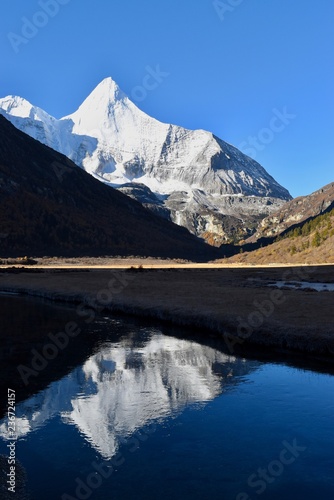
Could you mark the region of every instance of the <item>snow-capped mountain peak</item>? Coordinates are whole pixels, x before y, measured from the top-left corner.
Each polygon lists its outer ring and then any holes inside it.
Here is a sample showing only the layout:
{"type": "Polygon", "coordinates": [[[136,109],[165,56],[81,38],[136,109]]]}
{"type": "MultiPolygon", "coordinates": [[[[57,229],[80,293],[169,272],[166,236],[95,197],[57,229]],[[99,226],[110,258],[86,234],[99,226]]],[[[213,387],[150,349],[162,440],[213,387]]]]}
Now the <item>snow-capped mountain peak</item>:
{"type": "Polygon", "coordinates": [[[90,100],[94,100],[96,101],[100,100],[102,101],[108,97],[109,101],[114,103],[121,100],[127,98],[127,95],[123,92],[115,81],[111,77],[107,77],[99,83],[95,89],[91,93],[87,98],[85,102],[90,100]]]}
{"type": "Polygon", "coordinates": [[[97,119],[105,118],[112,114],[114,107],[128,99],[125,93],[123,92],[112,78],[106,78],[96,87],[80,106],[76,112],[63,118],[63,120],[70,119],[74,119],[77,117],[93,121],[97,119]]]}
{"type": "Polygon", "coordinates": [[[37,107],[32,105],[28,100],[18,96],[10,95],[0,100],[0,108],[8,114],[13,117],[25,118],[29,118],[33,120],[37,120],[42,121],[45,117],[49,115],[41,109],[37,107]]]}
{"type": "Polygon", "coordinates": [[[230,239],[232,229],[238,235],[249,235],[249,226],[254,227],[256,221],[276,210],[286,201],[291,198],[287,190],[281,186],[256,162],[209,132],[202,130],[188,130],[181,127],[160,122],[141,111],[126,95],[112,78],[106,78],[96,87],[75,112],[58,120],[20,98],[11,97],[0,100],[0,110],[14,125],[41,142],[68,156],[78,165],[103,182],[123,190],[128,195],[136,197],[140,189],[146,199],[157,200],[147,206],[159,211],[163,204],[164,215],[198,235],[215,234],[214,239],[219,243],[230,239]],[[233,217],[233,224],[226,224],[226,216],[233,217]]]}

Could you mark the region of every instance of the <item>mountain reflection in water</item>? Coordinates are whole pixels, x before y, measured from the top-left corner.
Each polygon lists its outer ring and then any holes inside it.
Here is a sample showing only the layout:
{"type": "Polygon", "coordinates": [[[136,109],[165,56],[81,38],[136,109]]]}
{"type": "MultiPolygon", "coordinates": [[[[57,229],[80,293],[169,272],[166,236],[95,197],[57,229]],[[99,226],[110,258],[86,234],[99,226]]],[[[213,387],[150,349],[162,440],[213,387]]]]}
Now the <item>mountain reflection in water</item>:
{"type": "MultiPolygon", "coordinates": [[[[103,458],[109,459],[116,454],[123,440],[151,423],[159,421],[178,413],[188,405],[204,403],[213,399],[239,382],[241,377],[256,368],[259,364],[224,354],[213,348],[189,341],[167,336],[155,331],[145,341],[127,338],[115,343],[109,342],[104,344],[97,353],[88,358],[82,365],[60,380],[51,384],[48,388],[18,405],[16,424],[18,439],[22,439],[30,433],[43,426],[51,419],[60,415],[63,423],[76,426],[80,433],[103,458]]],[[[6,438],[7,423],[5,419],[0,424],[0,436],[6,438]]]]}

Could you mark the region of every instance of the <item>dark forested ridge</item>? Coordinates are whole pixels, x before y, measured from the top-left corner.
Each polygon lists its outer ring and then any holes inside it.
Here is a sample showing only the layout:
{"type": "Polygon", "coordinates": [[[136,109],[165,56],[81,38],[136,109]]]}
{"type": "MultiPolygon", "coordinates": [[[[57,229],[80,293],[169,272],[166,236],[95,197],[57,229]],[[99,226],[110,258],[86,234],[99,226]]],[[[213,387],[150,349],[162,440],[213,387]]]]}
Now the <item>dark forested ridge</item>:
{"type": "Polygon", "coordinates": [[[4,117],[0,116],[0,257],[23,255],[120,255],[157,256],[198,260],[206,260],[217,256],[217,250],[207,245],[184,229],[151,213],[140,204],[121,193],[103,184],[82,170],[67,158],[26,135],[9,123],[4,117]]]}

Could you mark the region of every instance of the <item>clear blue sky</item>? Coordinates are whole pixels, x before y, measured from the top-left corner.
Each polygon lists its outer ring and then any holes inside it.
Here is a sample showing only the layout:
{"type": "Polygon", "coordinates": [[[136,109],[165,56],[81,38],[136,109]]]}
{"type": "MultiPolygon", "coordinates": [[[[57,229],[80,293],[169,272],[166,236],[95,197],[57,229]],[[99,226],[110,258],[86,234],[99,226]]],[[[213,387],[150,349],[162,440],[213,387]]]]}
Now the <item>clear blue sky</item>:
{"type": "Polygon", "coordinates": [[[211,131],[224,140],[251,153],[282,184],[295,196],[309,193],[334,180],[334,79],[333,58],[334,36],[334,1],[328,0],[222,0],[216,9],[212,0],[50,0],[49,9],[53,6],[53,14],[40,15],[41,7],[48,0],[2,0],[1,5],[1,66],[0,97],[10,94],[20,95],[57,117],[72,113],[103,77],[111,76],[129,96],[144,81],[148,66],[153,69],[158,65],[165,75],[154,89],[142,93],[143,98],[137,103],[142,110],[162,121],[173,123],[192,129],[201,128],[211,131]],[[24,31],[24,17],[41,26],[36,31],[24,31]],[[289,116],[284,123],[273,120],[276,111],[283,113],[285,107],[289,116]],[[22,36],[27,43],[13,36],[22,36]]]}

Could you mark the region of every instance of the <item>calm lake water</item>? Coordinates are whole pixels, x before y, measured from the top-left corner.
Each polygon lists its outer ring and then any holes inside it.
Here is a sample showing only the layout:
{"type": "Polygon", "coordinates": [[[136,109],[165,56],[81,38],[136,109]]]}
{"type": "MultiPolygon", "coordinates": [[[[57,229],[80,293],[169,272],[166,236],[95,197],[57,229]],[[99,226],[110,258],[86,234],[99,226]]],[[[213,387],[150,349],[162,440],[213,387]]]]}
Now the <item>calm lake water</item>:
{"type": "MultiPolygon", "coordinates": [[[[15,363],[29,365],[32,346],[40,353],[44,345],[38,336],[62,331],[69,321],[76,322],[82,333],[75,338],[37,375],[30,375],[27,386],[20,385],[18,370],[3,364],[2,383],[17,389],[16,424],[17,431],[16,456],[26,471],[28,489],[32,500],[74,499],[129,500],[185,500],[189,499],[236,500],[262,499],[281,500],[322,500],[334,498],[334,376],[296,367],[287,364],[244,359],[226,354],[218,341],[205,344],[188,331],[182,331],[125,318],[99,317],[83,328],[74,309],[57,306],[30,299],[1,296],[0,311],[4,324],[1,356],[15,363]]],[[[0,420],[0,454],[7,454],[7,419],[0,420]]]]}

